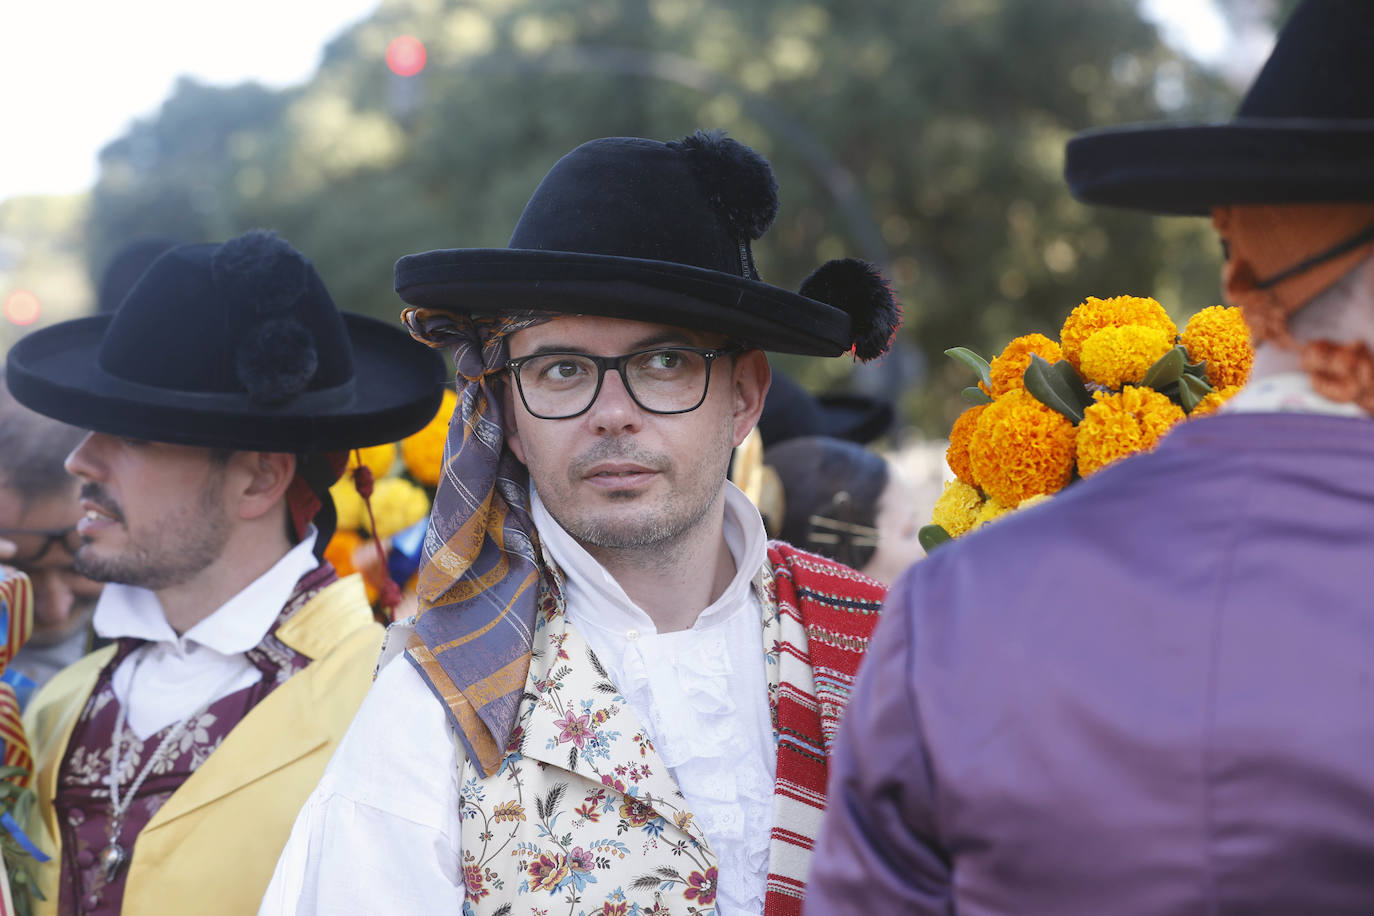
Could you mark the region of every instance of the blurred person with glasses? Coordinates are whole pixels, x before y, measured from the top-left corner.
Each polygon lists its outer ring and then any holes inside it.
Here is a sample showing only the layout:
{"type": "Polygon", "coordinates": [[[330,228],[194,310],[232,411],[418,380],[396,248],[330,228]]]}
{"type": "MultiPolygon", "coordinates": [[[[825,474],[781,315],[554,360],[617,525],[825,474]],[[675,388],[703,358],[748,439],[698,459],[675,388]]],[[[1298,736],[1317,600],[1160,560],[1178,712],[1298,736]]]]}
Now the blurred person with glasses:
{"type": "Polygon", "coordinates": [[[34,629],[29,639],[9,667],[34,683],[17,692],[21,701],[58,671],[82,657],[92,646],[91,618],[103,585],[77,572],[73,559],[82,542],[75,529],[81,514],[78,498],[78,480],[66,472],[62,462],[81,439],[83,431],[35,413],[15,402],[0,379],[0,563],[28,574],[34,590],[34,629]]]}
{"type": "Polygon", "coordinates": [[[668,143],[627,137],[590,141],[562,158],[534,192],[507,249],[442,249],[401,258],[395,280],[413,336],[453,352],[460,394],[419,572],[420,614],[391,629],[374,687],[297,821],[261,913],[463,912],[474,916],[545,908],[602,913],[795,913],[805,888],[810,845],[824,802],[828,741],[884,594],[882,585],[840,564],[768,539],[757,509],[726,477],[731,455],[759,420],[772,374],[764,350],[872,359],[888,349],[899,309],[874,268],[850,259],[822,265],[795,293],[761,281],[749,246],[772,222],[778,203],[770,167],[757,153],[715,131],[668,143]]]}

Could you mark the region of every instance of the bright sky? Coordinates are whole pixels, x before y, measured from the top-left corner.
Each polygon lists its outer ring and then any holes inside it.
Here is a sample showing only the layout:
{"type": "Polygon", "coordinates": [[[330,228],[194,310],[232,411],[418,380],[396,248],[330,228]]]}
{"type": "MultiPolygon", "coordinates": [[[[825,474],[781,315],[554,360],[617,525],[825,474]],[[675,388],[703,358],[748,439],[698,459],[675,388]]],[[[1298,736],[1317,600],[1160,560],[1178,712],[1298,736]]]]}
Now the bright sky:
{"type": "Polygon", "coordinates": [[[380,0],[242,0],[213,4],[199,0],[0,0],[0,201],[19,194],[75,192],[95,183],[98,149],[121,134],[132,119],[153,114],[169,94],[178,75],[186,74],[217,85],[232,85],[250,78],[277,88],[305,81],[317,67],[324,45],[346,26],[374,12],[380,0]]]}
{"type": "MultiPolygon", "coordinates": [[[[95,183],[98,149],[121,134],[131,120],[153,114],[168,95],[178,75],[187,74],[217,85],[231,85],[251,78],[276,88],[302,82],[314,72],[324,45],[348,25],[374,12],[380,0],[240,0],[215,6],[201,0],[0,0],[0,202],[14,195],[76,192],[95,183]]],[[[1167,38],[1204,60],[1216,62],[1228,51],[1228,31],[1210,0],[1141,0],[1145,12],[1162,23],[1167,38]]]]}

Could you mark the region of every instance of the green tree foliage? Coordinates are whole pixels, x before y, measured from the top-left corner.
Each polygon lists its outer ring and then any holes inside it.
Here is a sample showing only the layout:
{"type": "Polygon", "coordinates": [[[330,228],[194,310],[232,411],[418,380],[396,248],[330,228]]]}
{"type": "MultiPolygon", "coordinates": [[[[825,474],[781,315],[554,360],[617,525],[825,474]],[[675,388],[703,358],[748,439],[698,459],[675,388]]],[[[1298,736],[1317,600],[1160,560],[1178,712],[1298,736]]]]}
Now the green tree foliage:
{"type": "MultiPolygon", "coordinates": [[[[143,233],[212,240],[257,225],[274,227],[315,260],[341,307],[394,318],[400,306],[391,289],[391,265],[402,254],[438,247],[503,246],[530,192],[557,157],[586,139],[616,134],[674,138],[699,127],[723,126],[774,162],[784,201],[777,225],[755,251],[766,280],[793,288],[825,258],[864,256],[884,266],[907,310],[900,354],[852,382],[905,391],[905,416],[935,434],[947,430],[966,380],[938,354],[956,344],[994,354],[1009,337],[1035,330],[1051,332],[1084,295],[1154,294],[1181,315],[1217,301],[1216,252],[1203,221],[1166,221],[1081,207],[1068,196],[1061,177],[1063,142],[1080,128],[1170,117],[1225,117],[1235,103],[1231,94],[1163,46],[1130,0],[885,0],[393,0],[332,43],[311,83],[275,94],[251,85],[219,90],[184,81],[156,117],[139,124],[105,150],[92,204],[91,255],[97,268],[121,241],[143,233]],[[385,45],[398,34],[418,35],[429,49],[429,64],[418,77],[398,78],[384,67],[385,45]]],[[[845,383],[851,363],[782,359],[816,389],[845,383]]]]}

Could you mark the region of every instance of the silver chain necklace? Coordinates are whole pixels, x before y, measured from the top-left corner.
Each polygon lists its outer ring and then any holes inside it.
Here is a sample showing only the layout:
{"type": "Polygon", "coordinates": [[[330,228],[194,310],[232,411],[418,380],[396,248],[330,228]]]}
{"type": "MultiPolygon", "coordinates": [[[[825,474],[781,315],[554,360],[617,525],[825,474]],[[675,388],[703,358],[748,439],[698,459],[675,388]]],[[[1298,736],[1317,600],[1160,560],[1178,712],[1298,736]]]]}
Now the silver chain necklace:
{"type": "Polygon", "coordinates": [[[137,737],[131,732],[127,758],[121,748],[121,737],[124,730],[136,675],[147,654],[146,650],[135,659],[128,683],[128,696],[125,703],[120,703],[112,738],[111,765],[107,781],[111,805],[111,817],[107,833],[109,843],[100,853],[100,863],[107,884],[111,882],[129,859],[129,854],[117,841],[125,817],[139,789],[169,748],[177,742],[193,721],[197,720],[221,694],[245,673],[241,670],[216,685],[204,702],[188,715],[172,726],[137,774],[122,799],[119,790],[121,774],[127,762],[132,760],[137,737]]]}

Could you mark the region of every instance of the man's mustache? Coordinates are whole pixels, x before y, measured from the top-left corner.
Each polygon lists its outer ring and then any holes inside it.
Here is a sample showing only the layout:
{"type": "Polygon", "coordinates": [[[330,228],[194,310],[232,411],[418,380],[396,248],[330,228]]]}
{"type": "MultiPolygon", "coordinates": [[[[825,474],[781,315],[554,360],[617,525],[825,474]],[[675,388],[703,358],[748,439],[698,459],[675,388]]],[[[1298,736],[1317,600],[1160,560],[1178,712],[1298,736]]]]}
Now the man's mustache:
{"type": "Polygon", "coordinates": [[[118,505],[97,482],[84,482],[81,487],[79,498],[83,501],[92,503],[117,520],[123,522],[124,518],[121,510],[118,505]]]}
{"type": "Polygon", "coordinates": [[[654,471],[662,471],[671,466],[671,462],[667,457],[641,448],[628,442],[615,440],[603,440],[575,459],[570,466],[569,473],[574,479],[582,477],[596,464],[607,461],[621,461],[633,463],[654,471]]]}

